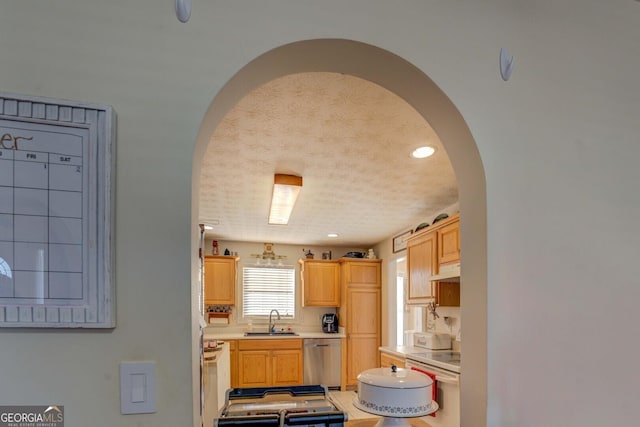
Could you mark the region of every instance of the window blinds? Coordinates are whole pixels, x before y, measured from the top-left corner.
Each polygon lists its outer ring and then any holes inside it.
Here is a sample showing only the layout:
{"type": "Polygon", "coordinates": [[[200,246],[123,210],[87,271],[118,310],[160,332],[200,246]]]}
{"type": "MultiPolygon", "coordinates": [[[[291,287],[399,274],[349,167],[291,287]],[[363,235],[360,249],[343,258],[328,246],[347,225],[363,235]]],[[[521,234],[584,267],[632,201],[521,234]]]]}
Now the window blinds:
{"type": "Polygon", "coordinates": [[[243,317],[268,316],[271,310],[276,309],[280,314],[281,318],[293,318],[295,313],[295,268],[291,267],[267,267],[255,266],[255,267],[243,267],[243,317]]]}

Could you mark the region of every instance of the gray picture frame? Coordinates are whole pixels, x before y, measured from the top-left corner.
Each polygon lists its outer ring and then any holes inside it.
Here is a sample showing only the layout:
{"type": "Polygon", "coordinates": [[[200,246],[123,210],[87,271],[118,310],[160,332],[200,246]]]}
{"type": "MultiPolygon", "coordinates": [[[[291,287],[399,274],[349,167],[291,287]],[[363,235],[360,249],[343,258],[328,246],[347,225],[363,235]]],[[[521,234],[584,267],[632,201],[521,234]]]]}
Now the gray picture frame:
{"type": "MultiPolygon", "coordinates": [[[[58,182],[69,183],[69,187],[53,188],[47,184],[36,191],[51,195],[55,192],[76,192],[78,202],[77,217],[68,218],[68,224],[75,220],[75,229],[55,225],[62,223],[50,206],[42,208],[31,202],[12,206],[13,212],[5,213],[5,219],[17,215],[40,215],[45,228],[36,244],[40,247],[38,255],[47,262],[29,271],[9,255],[7,260],[3,260],[3,292],[0,298],[0,328],[115,328],[115,273],[114,237],[115,163],[115,113],[111,106],[0,92],[0,132],[3,142],[0,146],[6,165],[17,171],[23,167],[22,159],[38,163],[47,177],[66,162],[75,161],[73,172],[64,172],[79,178],[63,178],[58,182]],[[76,272],[53,271],[49,262],[54,256],[60,265],[76,265],[76,272]],[[62,155],[59,148],[72,144],[78,154],[62,155]],[[59,250],[63,245],[76,247],[71,251],[59,250]],[[24,292],[24,285],[32,286],[36,291],[24,292]],[[45,278],[29,279],[30,274],[45,278]],[[77,181],[77,187],[70,187],[77,181]],[[52,241],[52,234],[58,240],[52,241]]],[[[20,232],[13,220],[7,219],[1,241],[5,248],[3,255],[24,247],[24,242],[17,238],[20,232]]],[[[2,183],[5,194],[18,194],[19,186],[16,181],[2,183]]]]}
{"type": "Polygon", "coordinates": [[[393,236],[392,243],[392,249],[393,253],[397,253],[406,250],[407,244],[405,239],[412,235],[413,231],[411,228],[410,230],[409,230],[394,237],[393,236]]]}

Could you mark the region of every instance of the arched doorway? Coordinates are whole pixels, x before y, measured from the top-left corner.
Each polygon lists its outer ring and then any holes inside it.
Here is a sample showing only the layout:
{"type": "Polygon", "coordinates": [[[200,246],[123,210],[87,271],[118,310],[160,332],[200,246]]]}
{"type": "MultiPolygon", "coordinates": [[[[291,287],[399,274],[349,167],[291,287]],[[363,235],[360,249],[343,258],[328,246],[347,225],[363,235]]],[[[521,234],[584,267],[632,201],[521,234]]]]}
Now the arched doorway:
{"type": "MultiPolygon", "coordinates": [[[[199,190],[200,162],[210,138],[223,116],[249,91],[271,80],[288,74],[320,71],[344,73],[374,82],[401,97],[421,114],[439,135],[453,166],[458,181],[459,201],[461,214],[462,270],[464,279],[461,300],[461,317],[465,319],[463,370],[465,376],[461,386],[462,411],[461,419],[464,426],[484,426],[486,422],[487,380],[487,302],[486,199],[484,169],[474,140],[462,116],[450,100],[421,70],[394,54],[373,46],[353,41],[336,39],[301,41],[282,46],[265,53],[242,68],[224,87],[215,98],[206,113],[199,131],[193,158],[192,221],[195,230],[199,190]]],[[[195,237],[192,246],[198,247],[195,237]]]]}

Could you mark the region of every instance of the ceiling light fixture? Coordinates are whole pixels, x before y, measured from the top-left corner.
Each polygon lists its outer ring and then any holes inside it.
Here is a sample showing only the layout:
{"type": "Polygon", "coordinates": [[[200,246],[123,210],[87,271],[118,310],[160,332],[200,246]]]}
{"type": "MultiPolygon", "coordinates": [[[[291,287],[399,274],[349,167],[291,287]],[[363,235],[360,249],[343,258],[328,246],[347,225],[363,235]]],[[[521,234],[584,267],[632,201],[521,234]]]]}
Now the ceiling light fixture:
{"type": "Polygon", "coordinates": [[[268,223],[274,225],[284,225],[288,224],[290,216],[299,193],[302,187],[302,177],[292,175],[278,174],[274,174],[274,185],[268,223]]]}
{"type": "Polygon", "coordinates": [[[435,150],[433,147],[428,146],[424,146],[416,149],[411,153],[411,156],[415,158],[419,158],[419,159],[428,157],[434,154],[435,150]]]}
{"type": "Polygon", "coordinates": [[[332,238],[336,238],[338,237],[338,233],[328,233],[327,237],[332,238]]]}

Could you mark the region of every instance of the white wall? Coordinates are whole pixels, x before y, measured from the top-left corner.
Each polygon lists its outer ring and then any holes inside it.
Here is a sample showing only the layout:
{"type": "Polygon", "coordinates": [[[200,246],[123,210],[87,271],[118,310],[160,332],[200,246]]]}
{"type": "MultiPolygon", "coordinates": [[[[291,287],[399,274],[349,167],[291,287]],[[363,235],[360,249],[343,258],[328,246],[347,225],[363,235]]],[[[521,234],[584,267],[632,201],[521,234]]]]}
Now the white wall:
{"type": "MultiPolygon", "coordinates": [[[[464,117],[477,144],[486,171],[488,259],[488,426],[559,426],[634,425],[638,374],[631,362],[640,356],[636,330],[640,315],[634,304],[640,298],[637,219],[640,215],[639,171],[635,164],[640,155],[638,111],[640,62],[640,3],[629,0],[506,1],[411,2],[244,0],[229,2],[195,2],[191,22],[181,25],[174,16],[172,1],[40,1],[2,2],[0,17],[0,90],[113,105],[118,115],[116,245],[117,328],[111,331],[0,330],[0,403],[64,404],[68,426],[190,426],[193,409],[191,377],[191,239],[198,231],[191,221],[192,152],[202,117],[219,89],[244,65],[269,49],[298,40],[328,37],[362,41],[394,52],[420,68],[445,92],[464,117]],[[150,358],[158,363],[158,413],[149,415],[119,416],[118,362],[150,358]],[[499,49],[506,46],[516,57],[515,73],[508,84],[500,80],[497,67],[499,49]],[[598,346],[604,336],[613,346],[598,346]]],[[[465,425],[484,425],[484,420],[466,418],[465,425]]]]}

